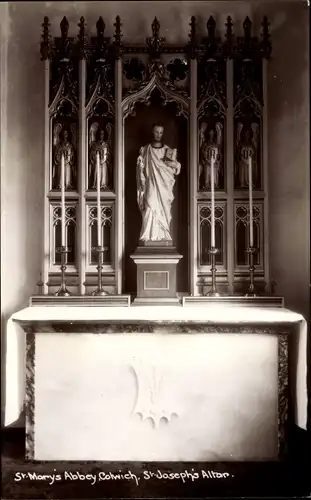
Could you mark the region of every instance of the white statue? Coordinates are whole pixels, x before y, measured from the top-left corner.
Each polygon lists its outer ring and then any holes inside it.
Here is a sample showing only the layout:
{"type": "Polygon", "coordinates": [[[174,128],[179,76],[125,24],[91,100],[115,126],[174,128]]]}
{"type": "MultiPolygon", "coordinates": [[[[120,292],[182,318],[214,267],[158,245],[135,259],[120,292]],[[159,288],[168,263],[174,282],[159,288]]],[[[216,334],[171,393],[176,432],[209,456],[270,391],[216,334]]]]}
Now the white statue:
{"type": "Polygon", "coordinates": [[[152,143],[145,146],[141,147],[137,161],[137,200],[142,216],[142,226],[140,236],[140,241],[172,241],[170,226],[171,220],[171,208],[174,197],[173,190],[175,182],[175,177],[180,173],[181,165],[177,160],[177,149],[171,149],[162,142],[164,127],[160,125],[154,125],[152,129],[154,139],[152,143]]]}
{"type": "Polygon", "coordinates": [[[215,139],[215,132],[213,128],[210,128],[208,132],[208,138],[206,138],[207,123],[203,122],[200,127],[199,132],[199,179],[203,177],[202,181],[203,189],[205,190],[210,189],[211,183],[211,160],[214,150],[217,149],[218,153],[214,163],[214,184],[215,188],[219,188],[219,180],[222,164],[222,124],[218,122],[215,125],[217,137],[215,139]]]}
{"type": "Polygon", "coordinates": [[[90,131],[90,172],[93,176],[93,182],[92,186],[94,190],[97,185],[97,168],[96,164],[97,158],[97,154],[99,154],[100,185],[101,189],[107,190],[109,183],[108,175],[110,160],[110,143],[112,135],[112,126],[108,123],[106,126],[106,128],[108,135],[107,143],[105,140],[105,130],[99,128],[99,124],[96,122],[91,125],[90,131]]]}
{"type": "Polygon", "coordinates": [[[257,155],[258,147],[259,127],[257,123],[252,123],[251,130],[245,127],[243,135],[242,131],[244,127],[240,121],[237,125],[237,160],[236,164],[237,184],[238,188],[245,188],[249,187],[249,154],[252,158],[253,180],[253,188],[255,187],[257,175],[257,155]]]}
{"type": "MultiPolygon", "coordinates": [[[[64,157],[65,177],[65,189],[72,189],[74,186],[74,167],[75,169],[74,160],[74,148],[72,144],[69,139],[69,133],[67,129],[62,127],[64,126],[58,122],[54,127],[53,132],[54,157],[53,172],[53,184],[56,189],[60,189],[61,175],[61,160],[62,156],[64,157]]],[[[71,131],[74,132],[74,127],[73,125],[71,131]]]]}

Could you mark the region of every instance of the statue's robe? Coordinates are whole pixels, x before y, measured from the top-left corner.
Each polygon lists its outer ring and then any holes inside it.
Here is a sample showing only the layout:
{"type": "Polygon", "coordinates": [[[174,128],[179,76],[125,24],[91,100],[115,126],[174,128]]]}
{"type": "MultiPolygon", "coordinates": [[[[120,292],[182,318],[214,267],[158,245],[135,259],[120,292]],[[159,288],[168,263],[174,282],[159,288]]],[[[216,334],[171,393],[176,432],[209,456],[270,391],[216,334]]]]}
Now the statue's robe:
{"type": "Polygon", "coordinates": [[[90,159],[91,167],[93,171],[93,188],[95,188],[97,184],[97,174],[96,161],[97,153],[99,153],[100,163],[100,187],[108,187],[108,170],[109,152],[107,143],[104,141],[95,141],[91,146],[90,155],[90,159]]]}
{"type": "Polygon", "coordinates": [[[164,160],[167,150],[171,151],[169,147],[165,145],[159,148],[155,148],[148,144],[140,149],[139,156],[137,162],[137,191],[138,203],[142,216],[142,226],[140,236],[140,241],[159,241],[163,240],[170,241],[172,240],[170,228],[171,220],[171,206],[174,198],[173,191],[175,180],[175,175],[178,175],[180,170],[180,163],[175,161],[175,168],[166,164],[164,160]]]}

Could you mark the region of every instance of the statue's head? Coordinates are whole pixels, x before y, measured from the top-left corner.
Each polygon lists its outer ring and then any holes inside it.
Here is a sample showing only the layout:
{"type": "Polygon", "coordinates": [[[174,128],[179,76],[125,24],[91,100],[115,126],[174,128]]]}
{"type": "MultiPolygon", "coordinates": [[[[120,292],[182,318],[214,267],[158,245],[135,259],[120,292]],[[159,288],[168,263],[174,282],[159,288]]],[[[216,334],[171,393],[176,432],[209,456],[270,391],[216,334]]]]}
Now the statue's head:
{"type": "Polygon", "coordinates": [[[206,122],[202,122],[200,126],[200,131],[204,134],[206,132],[207,128],[207,124],[206,122]]]}
{"type": "Polygon", "coordinates": [[[63,137],[63,141],[67,141],[69,138],[69,134],[67,129],[64,129],[63,132],[62,137],[63,135],[62,139],[63,137]]]}
{"type": "Polygon", "coordinates": [[[251,140],[252,136],[252,133],[250,129],[245,129],[244,136],[244,140],[247,141],[251,140]]]}
{"type": "Polygon", "coordinates": [[[214,129],[210,128],[212,129],[209,129],[208,134],[209,138],[212,140],[214,137],[214,129]]]}
{"type": "Polygon", "coordinates": [[[152,128],[152,131],[154,139],[157,142],[161,142],[163,136],[164,130],[164,129],[163,125],[159,124],[154,124],[152,128]]]}
{"type": "Polygon", "coordinates": [[[104,141],[105,139],[105,132],[102,128],[99,132],[98,136],[100,141],[104,141]]]}

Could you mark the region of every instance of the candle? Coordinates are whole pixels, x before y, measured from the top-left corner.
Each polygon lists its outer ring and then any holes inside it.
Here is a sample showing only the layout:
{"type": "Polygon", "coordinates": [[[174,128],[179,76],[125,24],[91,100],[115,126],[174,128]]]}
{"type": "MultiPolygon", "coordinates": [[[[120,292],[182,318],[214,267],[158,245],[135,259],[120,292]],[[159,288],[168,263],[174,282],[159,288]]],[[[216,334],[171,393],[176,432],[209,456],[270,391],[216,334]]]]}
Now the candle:
{"type": "Polygon", "coordinates": [[[64,156],[62,153],[61,160],[61,245],[64,246],[66,245],[65,238],[65,165],[64,156]]]}
{"type": "Polygon", "coordinates": [[[97,152],[96,157],[96,162],[97,182],[97,243],[99,247],[100,247],[102,243],[101,240],[101,209],[100,188],[100,159],[99,152],[97,152]]]}
{"type": "Polygon", "coordinates": [[[253,247],[254,242],[253,231],[253,202],[252,181],[252,153],[250,149],[249,152],[248,156],[249,176],[249,222],[250,226],[249,231],[249,243],[250,247],[253,247]]]}
{"type": "Polygon", "coordinates": [[[214,164],[217,153],[217,149],[212,148],[211,167],[211,177],[210,175],[211,183],[211,247],[214,248],[215,246],[215,193],[214,172],[214,164]]]}

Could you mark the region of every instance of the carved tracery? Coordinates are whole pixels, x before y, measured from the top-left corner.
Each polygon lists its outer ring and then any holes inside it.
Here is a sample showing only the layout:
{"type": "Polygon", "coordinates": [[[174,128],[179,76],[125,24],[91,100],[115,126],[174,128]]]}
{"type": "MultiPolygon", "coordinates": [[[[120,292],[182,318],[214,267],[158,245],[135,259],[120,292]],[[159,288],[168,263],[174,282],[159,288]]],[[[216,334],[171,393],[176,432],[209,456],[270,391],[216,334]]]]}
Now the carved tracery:
{"type": "MultiPolygon", "coordinates": [[[[94,171],[97,152],[102,163],[107,160],[107,185],[103,186],[101,194],[106,215],[103,236],[109,247],[104,257],[113,281],[115,261],[124,257],[115,254],[116,230],[125,222],[119,220],[122,211],[114,212],[114,206],[125,202],[119,198],[124,188],[117,183],[124,182],[124,152],[116,150],[116,145],[124,150],[124,122],[138,109],[137,104],[151,105],[155,96],[161,105],[175,104],[176,116],[181,116],[188,124],[188,136],[196,133],[198,152],[195,207],[198,218],[197,233],[190,233],[198,242],[199,274],[209,277],[210,256],[207,251],[210,235],[210,216],[209,147],[213,142],[217,150],[215,187],[217,196],[216,205],[216,237],[221,250],[216,260],[220,272],[226,273],[228,244],[234,246],[234,275],[240,277],[247,266],[245,248],[248,244],[247,228],[249,218],[247,180],[243,181],[241,166],[244,148],[253,149],[254,235],[258,249],[255,260],[258,276],[263,276],[265,265],[263,250],[268,236],[264,224],[265,192],[265,166],[263,160],[263,128],[264,104],[262,60],[271,56],[271,44],[267,18],[263,19],[261,37],[255,37],[252,21],[248,18],[244,19],[242,36],[236,35],[231,16],[227,17],[223,40],[214,15],[205,21],[205,35],[199,36],[195,17],[189,18],[189,40],[179,45],[168,44],[161,32],[160,20],[155,16],[149,34],[142,45],[123,43],[122,22],[118,15],[114,24],[113,37],[106,36],[106,20],[99,16],[94,33],[88,32],[86,20],[81,16],[77,28],[77,34],[73,34],[66,16],[60,22],[60,36],[52,39],[48,17],[43,19],[41,41],[41,58],[49,67],[49,97],[46,105],[48,109],[49,153],[47,203],[54,207],[47,222],[50,228],[58,227],[51,241],[51,272],[56,273],[59,256],[53,253],[58,243],[60,195],[59,166],[62,153],[71,175],[66,186],[66,218],[73,206],[78,207],[79,199],[85,199],[85,226],[86,255],[69,256],[75,269],[80,269],[80,260],[85,259],[87,272],[94,272],[95,260],[94,247],[95,195],[94,171]],[[197,83],[197,130],[189,129],[191,71],[196,71],[197,83]],[[232,208],[233,241],[228,240],[227,208],[232,208]],[[122,82],[121,100],[116,88],[116,67],[122,82]],[[115,123],[118,113],[122,114],[122,129],[115,123]],[[231,132],[233,140],[233,149],[229,150],[227,143],[231,132]],[[228,90],[230,86],[234,101],[228,104],[228,90]],[[234,68],[228,82],[228,63],[234,68]],[[234,190],[229,191],[231,175],[234,190]],[[80,179],[79,174],[83,175],[84,183],[80,179]]],[[[75,207],[74,239],[81,242],[80,232],[82,212],[75,207]]],[[[189,140],[184,155],[189,153],[189,140]]],[[[184,202],[189,206],[189,198],[184,202]]]]}

